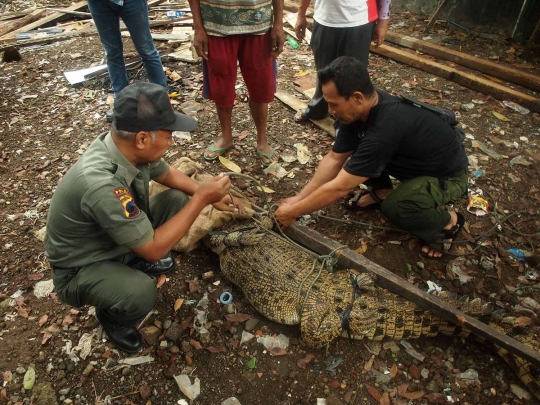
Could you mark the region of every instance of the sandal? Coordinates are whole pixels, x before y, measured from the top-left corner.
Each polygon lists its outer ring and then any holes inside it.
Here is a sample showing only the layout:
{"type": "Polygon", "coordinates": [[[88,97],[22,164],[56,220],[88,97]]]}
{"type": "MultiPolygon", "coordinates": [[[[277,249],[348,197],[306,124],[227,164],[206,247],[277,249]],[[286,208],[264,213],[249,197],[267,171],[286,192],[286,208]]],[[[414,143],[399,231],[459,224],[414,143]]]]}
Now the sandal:
{"type": "Polygon", "coordinates": [[[360,211],[381,210],[381,205],[384,199],[379,198],[373,190],[369,189],[370,190],[364,190],[358,193],[350,192],[343,202],[343,207],[348,210],[353,212],[360,211]],[[364,195],[370,195],[375,202],[363,207],[358,206],[358,202],[364,195]]]}
{"type": "Polygon", "coordinates": [[[205,151],[203,155],[204,159],[208,161],[214,161],[218,159],[219,157],[224,155],[231,150],[234,146],[235,145],[232,145],[228,147],[222,148],[216,148],[212,143],[205,151]],[[208,151],[213,154],[214,153],[218,153],[214,156],[210,156],[212,157],[206,156],[208,151]]]}
{"type": "MultiPolygon", "coordinates": [[[[426,246],[430,248],[438,251],[443,254],[451,249],[453,243],[463,228],[465,223],[465,219],[463,215],[457,212],[457,222],[455,226],[450,229],[443,229],[441,232],[440,241],[435,243],[440,246],[435,247],[431,246],[434,244],[423,244],[422,249],[426,246]]],[[[431,256],[427,253],[422,251],[419,253],[424,257],[431,259],[438,259],[443,256],[431,256]]]]}
{"type": "Polygon", "coordinates": [[[300,123],[306,122],[310,120],[310,119],[307,114],[308,113],[308,109],[306,108],[302,108],[304,109],[299,109],[294,116],[294,118],[295,122],[300,123]],[[297,118],[297,116],[300,112],[301,118],[297,118]]]}
{"type": "Polygon", "coordinates": [[[261,163],[264,167],[268,167],[279,159],[279,156],[276,155],[276,152],[273,148],[272,151],[268,153],[262,152],[264,151],[257,150],[257,154],[259,157],[261,163]]]}

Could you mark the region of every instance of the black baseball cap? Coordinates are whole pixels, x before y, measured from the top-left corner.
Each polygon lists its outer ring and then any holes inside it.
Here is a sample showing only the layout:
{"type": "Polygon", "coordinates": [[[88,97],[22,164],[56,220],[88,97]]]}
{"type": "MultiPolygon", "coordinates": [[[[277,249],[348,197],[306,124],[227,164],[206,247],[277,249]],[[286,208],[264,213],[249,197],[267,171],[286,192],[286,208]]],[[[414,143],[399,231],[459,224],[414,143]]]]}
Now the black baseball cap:
{"type": "Polygon", "coordinates": [[[131,132],[165,130],[190,132],[196,129],[197,125],[197,121],[192,117],[174,111],[171,104],[166,90],[160,85],[144,82],[130,84],[122,90],[114,102],[113,119],[116,129],[131,132]],[[146,98],[156,110],[156,115],[148,118],[138,118],[138,106],[140,98],[146,98]]]}

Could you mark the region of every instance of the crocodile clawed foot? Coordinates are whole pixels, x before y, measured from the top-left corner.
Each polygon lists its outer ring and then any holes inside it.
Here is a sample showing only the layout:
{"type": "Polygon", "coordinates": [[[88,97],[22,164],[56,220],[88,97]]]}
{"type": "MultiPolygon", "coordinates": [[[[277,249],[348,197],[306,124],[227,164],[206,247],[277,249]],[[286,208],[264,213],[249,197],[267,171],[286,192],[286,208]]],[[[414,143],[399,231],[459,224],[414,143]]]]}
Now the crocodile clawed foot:
{"type": "Polygon", "coordinates": [[[358,287],[362,290],[366,291],[370,291],[374,290],[375,286],[376,276],[372,274],[367,273],[363,273],[356,276],[356,282],[358,287]]]}

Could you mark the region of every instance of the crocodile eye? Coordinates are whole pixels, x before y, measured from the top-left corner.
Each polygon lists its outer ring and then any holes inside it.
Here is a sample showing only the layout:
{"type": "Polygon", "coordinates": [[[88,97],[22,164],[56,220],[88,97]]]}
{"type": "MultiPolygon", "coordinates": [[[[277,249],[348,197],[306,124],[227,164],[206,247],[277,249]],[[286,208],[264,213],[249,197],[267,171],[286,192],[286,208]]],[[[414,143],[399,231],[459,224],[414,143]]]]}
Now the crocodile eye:
{"type": "Polygon", "coordinates": [[[361,304],[360,307],[362,309],[367,309],[367,305],[365,304],[361,304]]]}

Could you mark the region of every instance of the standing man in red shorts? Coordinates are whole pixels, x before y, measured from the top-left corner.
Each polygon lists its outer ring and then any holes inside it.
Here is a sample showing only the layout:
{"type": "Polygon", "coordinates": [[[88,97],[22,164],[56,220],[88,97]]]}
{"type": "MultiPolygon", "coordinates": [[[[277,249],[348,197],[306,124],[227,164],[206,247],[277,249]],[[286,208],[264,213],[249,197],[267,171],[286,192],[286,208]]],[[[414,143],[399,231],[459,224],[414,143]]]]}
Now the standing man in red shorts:
{"type": "Polygon", "coordinates": [[[206,149],[203,156],[207,160],[214,160],[226,153],[233,147],[232,130],[232,111],[235,98],[235,89],[238,61],[249,95],[249,106],[257,131],[257,153],[263,165],[267,166],[277,160],[278,156],[268,143],[266,129],[269,103],[273,101],[276,88],[276,57],[282,52],[284,43],[283,18],[283,0],[244,0],[240,2],[233,0],[189,0],[193,16],[195,36],[195,47],[199,56],[203,58],[204,85],[203,96],[215,102],[222,132],[221,138],[206,149]]]}

